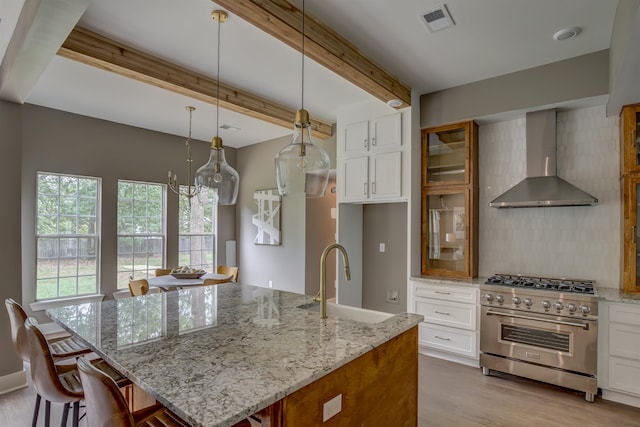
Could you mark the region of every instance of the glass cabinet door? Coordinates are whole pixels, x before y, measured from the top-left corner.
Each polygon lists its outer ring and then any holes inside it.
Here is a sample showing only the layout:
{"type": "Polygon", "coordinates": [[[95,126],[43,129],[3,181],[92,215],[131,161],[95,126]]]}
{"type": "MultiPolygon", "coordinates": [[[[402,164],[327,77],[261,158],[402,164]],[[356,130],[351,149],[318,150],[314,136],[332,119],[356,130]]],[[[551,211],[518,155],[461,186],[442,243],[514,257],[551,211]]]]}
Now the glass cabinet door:
{"type": "Polygon", "coordinates": [[[640,217],[640,207],[638,203],[638,194],[640,191],[640,176],[629,176],[624,178],[624,188],[625,196],[623,200],[623,263],[622,282],[623,280],[623,291],[630,293],[636,293],[640,292],[640,246],[638,242],[640,238],[640,230],[638,230],[638,225],[640,217]]]}
{"type": "Polygon", "coordinates": [[[423,197],[423,215],[427,217],[423,219],[422,264],[422,274],[435,274],[454,275],[458,273],[462,276],[468,274],[469,236],[469,217],[468,213],[469,199],[469,190],[460,190],[462,191],[436,194],[429,194],[423,197]]]}
{"type": "Polygon", "coordinates": [[[640,104],[626,106],[622,109],[620,124],[621,148],[623,174],[640,172],[640,104]]]}
{"type": "Polygon", "coordinates": [[[468,182],[467,167],[468,152],[467,137],[467,129],[465,125],[456,125],[434,129],[426,129],[423,134],[423,151],[426,155],[423,157],[425,174],[424,179],[424,185],[440,183],[463,183],[468,182]]]}

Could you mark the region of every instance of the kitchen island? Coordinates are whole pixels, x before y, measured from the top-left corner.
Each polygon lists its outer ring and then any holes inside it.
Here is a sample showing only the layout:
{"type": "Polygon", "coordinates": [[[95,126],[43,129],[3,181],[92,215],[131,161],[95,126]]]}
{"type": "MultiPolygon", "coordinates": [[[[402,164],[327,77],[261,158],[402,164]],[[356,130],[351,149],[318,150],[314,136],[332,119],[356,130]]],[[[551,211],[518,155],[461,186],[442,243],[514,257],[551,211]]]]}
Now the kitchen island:
{"type": "Polygon", "coordinates": [[[84,341],[100,356],[156,399],[192,425],[200,427],[225,427],[257,412],[263,419],[263,425],[279,426],[348,425],[375,425],[413,426],[417,425],[417,327],[423,316],[404,313],[368,323],[330,315],[326,320],[308,308],[318,304],[307,296],[238,284],[225,284],[49,309],[47,314],[71,333],[84,341]]]}

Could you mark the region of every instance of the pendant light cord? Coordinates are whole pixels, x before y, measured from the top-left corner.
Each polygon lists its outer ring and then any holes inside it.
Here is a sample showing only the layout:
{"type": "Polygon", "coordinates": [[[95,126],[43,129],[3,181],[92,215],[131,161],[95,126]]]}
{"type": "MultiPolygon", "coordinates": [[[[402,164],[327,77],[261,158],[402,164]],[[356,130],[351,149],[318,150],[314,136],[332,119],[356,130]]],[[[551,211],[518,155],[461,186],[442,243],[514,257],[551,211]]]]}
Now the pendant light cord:
{"type": "Polygon", "coordinates": [[[302,43],[301,47],[302,57],[301,72],[302,70],[302,81],[301,108],[304,109],[304,74],[305,52],[305,2],[306,1],[302,0],[302,43]]]}
{"type": "Polygon", "coordinates": [[[220,136],[219,135],[219,98],[220,76],[220,38],[221,30],[220,32],[222,18],[221,17],[218,21],[217,49],[217,60],[216,93],[216,137],[220,136]]]}

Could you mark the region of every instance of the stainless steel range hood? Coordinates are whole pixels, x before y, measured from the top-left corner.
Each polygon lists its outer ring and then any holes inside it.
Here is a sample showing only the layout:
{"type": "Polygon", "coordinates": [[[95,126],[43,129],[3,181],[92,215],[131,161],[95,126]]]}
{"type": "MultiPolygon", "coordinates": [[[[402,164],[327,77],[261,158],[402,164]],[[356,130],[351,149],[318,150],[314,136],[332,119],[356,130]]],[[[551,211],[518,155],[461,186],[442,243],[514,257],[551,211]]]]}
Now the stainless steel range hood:
{"type": "Polygon", "coordinates": [[[579,189],[556,175],[556,113],[555,109],[526,113],[526,139],[527,177],[522,181],[489,203],[489,206],[499,208],[537,207],[596,205],[598,201],[595,197],[579,189]]]}

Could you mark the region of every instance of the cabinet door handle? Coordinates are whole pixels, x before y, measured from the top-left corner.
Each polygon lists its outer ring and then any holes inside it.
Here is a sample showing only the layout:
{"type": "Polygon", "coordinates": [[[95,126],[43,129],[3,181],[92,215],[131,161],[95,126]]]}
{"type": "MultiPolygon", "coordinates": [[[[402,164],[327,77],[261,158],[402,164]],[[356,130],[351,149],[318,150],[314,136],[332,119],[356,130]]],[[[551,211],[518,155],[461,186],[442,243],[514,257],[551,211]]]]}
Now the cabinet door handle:
{"type": "Polygon", "coordinates": [[[449,338],[442,337],[435,335],[435,338],[440,340],[447,341],[451,341],[451,339],[449,338]]]}
{"type": "Polygon", "coordinates": [[[364,182],[363,185],[363,193],[366,197],[367,193],[367,182],[364,182]]]}
{"type": "Polygon", "coordinates": [[[444,315],[448,315],[447,316],[451,314],[449,312],[445,312],[435,311],[436,314],[444,315]]]}
{"type": "Polygon", "coordinates": [[[363,144],[364,148],[367,148],[368,144],[368,142],[366,138],[363,140],[363,144]]]}
{"type": "Polygon", "coordinates": [[[374,136],[372,139],[372,145],[374,145],[375,147],[376,143],[376,139],[374,136]]]}
{"type": "Polygon", "coordinates": [[[635,243],[637,242],[637,228],[634,224],[634,226],[632,226],[632,242],[635,243]]]}
{"type": "Polygon", "coordinates": [[[450,292],[442,291],[440,291],[436,290],[435,293],[440,294],[446,295],[450,295],[450,292]]]}
{"type": "Polygon", "coordinates": [[[631,138],[632,145],[635,150],[636,146],[636,129],[632,129],[631,138]]]}
{"type": "Polygon", "coordinates": [[[376,186],[375,182],[376,181],[372,182],[372,194],[376,194],[376,186]]]}

